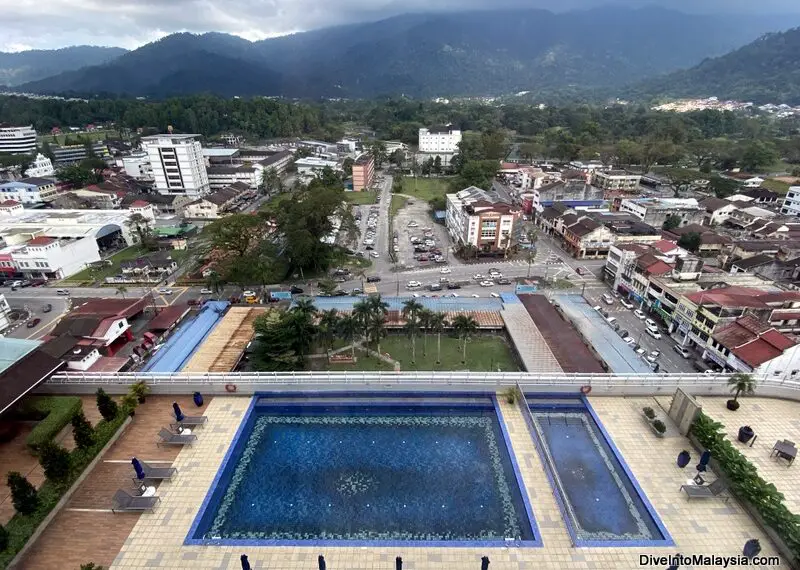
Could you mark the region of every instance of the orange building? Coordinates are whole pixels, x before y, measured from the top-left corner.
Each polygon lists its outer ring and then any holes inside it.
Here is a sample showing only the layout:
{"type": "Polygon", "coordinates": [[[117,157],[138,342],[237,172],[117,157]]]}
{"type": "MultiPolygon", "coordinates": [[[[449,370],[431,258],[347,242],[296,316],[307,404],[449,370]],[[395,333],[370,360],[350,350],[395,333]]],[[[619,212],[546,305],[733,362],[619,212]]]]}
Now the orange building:
{"type": "Polygon", "coordinates": [[[374,160],[372,156],[368,154],[363,154],[355,160],[352,168],[353,190],[356,191],[361,191],[370,188],[374,181],[374,160]]]}

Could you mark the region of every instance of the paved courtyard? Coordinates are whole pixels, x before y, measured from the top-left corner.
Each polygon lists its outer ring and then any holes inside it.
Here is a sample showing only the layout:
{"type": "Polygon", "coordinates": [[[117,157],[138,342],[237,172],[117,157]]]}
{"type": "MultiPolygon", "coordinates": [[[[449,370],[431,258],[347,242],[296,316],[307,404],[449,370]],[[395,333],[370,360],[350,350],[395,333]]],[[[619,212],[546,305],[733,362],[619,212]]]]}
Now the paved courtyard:
{"type": "MultiPolygon", "coordinates": [[[[727,503],[716,500],[690,502],[678,489],[693,472],[676,468],[675,457],[689,444],[672,425],[664,438],[658,439],[647,430],[641,415],[641,407],[658,403],[654,398],[592,398],[592,403],[606,428],[675,541],[676,547],[650,548],[574,548],[525,422],[521,408],[503,403],[501,408],[544,545],[540,548],[416,548],[220,547],[183,546],[183,542],[250,402],[247,397],[217,397],[208,406],[209,424],[200,434],[198,443],[181,451],[174,464],[181,470],[179,477],[160,486],[159,493],[163,501],[153,514],[141,515],[111,567],[116,569],[167,568],[238,569],[240,553],[248,553],[253,568],[283,570],[316,568],[316,557],[323,552],[330,569],[383,569],[392,567],[395,556],[403,556],[405,568],[412,570],[442,570],[479,568],[481,555],[489,555],[492,570],[516,570],[548,568],[609,569],[639,567],[639,554],[665,555],[669,553],[729,555],[740,554],[744,541],[757,537],[763,545],[763,557],[776,554],[770,543],[734,500],[727,503]]],[[[787,426],[797,414],[800,404],[761,399],[762,412],[776,421],[782,416],[787,426]]],[[[774,471],[776,477],[783,475],[787,485],[792,472],[785,468],[774,471]]],[[[743,402],[741,417],[757,402],[753,398],[743,402]]],[[[765,432],[764,445],[769,440],[766,427],[753,426],[765,432]]],[[[116,515],[120,521],[126,520],[128,515],[116,515]]],[[[716,399],[709,399],[708,406],[712,407],[716,399]]]]}

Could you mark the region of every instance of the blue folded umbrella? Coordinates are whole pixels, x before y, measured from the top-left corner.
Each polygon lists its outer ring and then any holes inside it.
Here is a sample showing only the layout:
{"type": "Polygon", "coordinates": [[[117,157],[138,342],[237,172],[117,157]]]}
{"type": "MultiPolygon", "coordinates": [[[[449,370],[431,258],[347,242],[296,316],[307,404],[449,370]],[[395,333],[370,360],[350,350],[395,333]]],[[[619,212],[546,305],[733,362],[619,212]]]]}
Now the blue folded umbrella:
{"type": "Polygon", "coordinates": [[[137,458],[133,457],[131,461],[136,474],[137,479],[141,480],[145,480],[145,473],[143,468],[141,464],[137,458]]]}
{"type": "Polygon", "coordinates": [[[711,457],[711,453],[709,450],[705,450],[701,456],[700,462],[697,466],[697,472],[704,472],[707,470],[707,466],[709,462],[711,457]]]}
{"type": "Polygon", "coordinates": [[[173,408],[176,419],[178,422],[183,421],[185,417],[180,408],[180,407],[177,402],[173,402],[172,406],[173,408]]]}
{"type": "Polygon", "coordinates": [[[319,555],[318,558],[318,569],[321,570],[326,570],[326,562],[323,555],[319,555]]]}
{"type": "Polygon", "coordinates": [[[242,554],[240,558],[242,569],[243,570],[251,570],[251,568],[247,555],[242,554]]]}

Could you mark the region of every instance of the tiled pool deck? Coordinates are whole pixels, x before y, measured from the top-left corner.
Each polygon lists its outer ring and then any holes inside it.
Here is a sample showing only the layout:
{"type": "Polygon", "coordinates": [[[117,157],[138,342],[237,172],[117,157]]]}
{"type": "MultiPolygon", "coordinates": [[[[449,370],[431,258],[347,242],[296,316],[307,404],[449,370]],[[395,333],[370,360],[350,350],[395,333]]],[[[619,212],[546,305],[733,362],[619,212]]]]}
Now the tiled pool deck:
{"type": "MultiPolygon", "coordinates": [[[[705,500],[689,502],[678,489],[694,472],[676,468],[675,457],[689,443],[671,426],[664,439],[657,439],[644,426],[640,408],[656,403],[653,398],[591,398],[593,407],[676,543],[676,547],[648,548],[574,548],[520,409],[502,402],[501,409],[544,544],[543,548],[339,547],[235,547],[183,546],[187,533],[249,405],[250,397],[217,397],[208,405],[209,424],[199,432],[198,443],[181,451],[175,463],[181,474],[172,482],[164,482],[158,489],[163,501],[153,513],[140,516],[111,568],[118,569],[160,568],[239,569],[239,555],[246,552],[254,569],[289,570],[315,568],[317,555],[324,554],[330,570],[383,569],[392,567],[395,556],[402,556],[406,570],[442,570],[480,568],[480,556],[489,555],[492,570],[557,569],[600,569],[637,568],[640,554],[666,555],[672,553],[731,556],[739,554],[746,539],[759,538],[763,546],[762,557],[776,554],[769,541],[734,501],[705,500]]],[[[747,398],[735,419],[737,425],[749,420],[758,434],[763,432],[762,446],[774,443],[774,438],[789,438],[798,431],[789,425],[798,415],[800,404],[775,400],[747,398]],[[764,422],[758,423],[746,414],[763,414],[764,422]]],[[[781,488],[781,480],[788,490],[793,472],[785,467],[770,467],[766,458],[763,475],[781,488]]],[[[724,398],[703,400],[708,412],[717,417],[716,407],[724,407],[724,398]]],[[[667,407],[669,400],[659,399],[667,407]]]]}

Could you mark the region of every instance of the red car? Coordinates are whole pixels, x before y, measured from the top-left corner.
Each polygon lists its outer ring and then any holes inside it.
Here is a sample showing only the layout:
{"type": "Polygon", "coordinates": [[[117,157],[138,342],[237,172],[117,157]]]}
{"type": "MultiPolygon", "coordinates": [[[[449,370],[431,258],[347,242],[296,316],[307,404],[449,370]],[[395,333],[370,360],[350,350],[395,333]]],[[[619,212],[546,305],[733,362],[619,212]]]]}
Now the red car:
{"type": "Polygon", "coordinates": [[[39,318],[35,318],[30,320],[26,323],[27,328],[33,328],[37,326],[41,321],[41,319],[39,318]]]}

